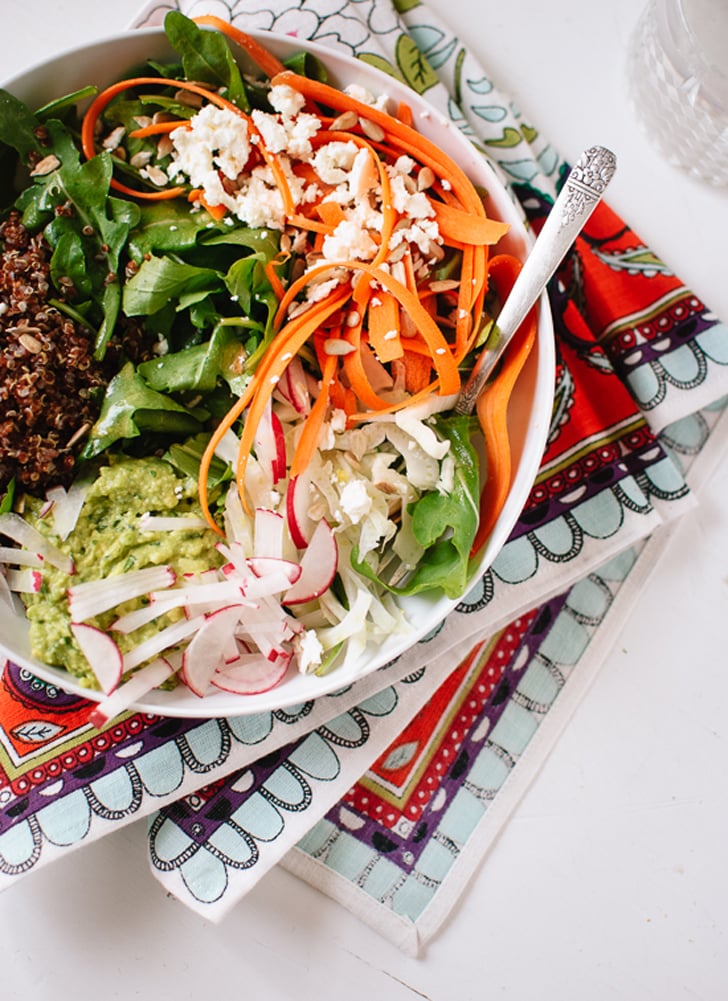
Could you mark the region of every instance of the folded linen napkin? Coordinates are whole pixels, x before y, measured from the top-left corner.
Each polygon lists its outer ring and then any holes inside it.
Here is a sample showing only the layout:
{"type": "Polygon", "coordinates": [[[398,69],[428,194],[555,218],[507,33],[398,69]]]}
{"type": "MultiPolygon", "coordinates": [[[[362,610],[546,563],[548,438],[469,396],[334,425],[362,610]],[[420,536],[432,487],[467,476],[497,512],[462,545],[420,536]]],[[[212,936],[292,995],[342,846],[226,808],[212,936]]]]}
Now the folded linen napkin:
{"type": "MultiPolygon", "coordinates": [[[[596,672],[618,617],[648,572],[668,525],[694,502],[689,483],[717,450],[728,378],[728,331],[608,206],[601,206],[550,288],[559,355],[553,425],[539,475],[512,537],[493,565],[449,617],[397,662],[343,691],[290,709],[237,719],[179,720],[129,712],[99,733],[86,724],[87,703],[8,665],[0,693],[0,874],[5,884],[131,819],[148,816],[151,871],[179,898],[210,918],[219,918],[278,860],[337,898],[412,953],[438,928],[596,672]]],[[[267,1],[224,8],[236,24],[319,39],[398,73],[450,116],[494,162],[535,228],[544,219],[566,167],[546,140],[518,114],[462,43],[422,4],[381,0],[339,4],[335,13],[314,13],[306,3],[267,1]]],[[[175,5],[191,15],[220,11],[218,3],[150,3],[135,24],[158,24],[175,5]]]]}

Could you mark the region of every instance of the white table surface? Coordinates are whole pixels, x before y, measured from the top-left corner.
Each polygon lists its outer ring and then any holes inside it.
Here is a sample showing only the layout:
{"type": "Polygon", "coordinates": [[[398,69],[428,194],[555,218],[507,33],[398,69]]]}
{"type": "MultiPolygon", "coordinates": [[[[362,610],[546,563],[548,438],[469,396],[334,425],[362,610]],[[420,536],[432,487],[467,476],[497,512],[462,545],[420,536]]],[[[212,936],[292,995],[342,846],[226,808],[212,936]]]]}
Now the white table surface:
{"type": "MultiPolygon", "coordinates": [[[[728,659],[724,632],[728,613],[728,464],[724,459],[695,510],[683,521],[629,619],[614,637],[614,649],[545,766],[453,915],[421,959],[409,959],[330,900],[281,870],[272,871],[220,926],[210,925],[167,896],[147,870],[141,821],[19,882],[0,896],[0,994],[4,1000],[234,997],[322,1001],[376,997],[380,1001],[465,1001],[503,997],[517,1000],[724,1001],[728,987],[728,721],[728,659]]],[[[593,140],[613,147],[621,163],[608,200],[699,295],[728,319],[728,276],[725,247],[728,191],[711,189],[664,165],[643,137],[629,107],[624,80],[624,49],[641,4],[633,0],[554,5],[538,0],[430,0],[511,92],[527,115],[571,159],[593,140]]],[[[1,77],[52,54],[129,24],[142,0],[3,0],[1,77]]]]}

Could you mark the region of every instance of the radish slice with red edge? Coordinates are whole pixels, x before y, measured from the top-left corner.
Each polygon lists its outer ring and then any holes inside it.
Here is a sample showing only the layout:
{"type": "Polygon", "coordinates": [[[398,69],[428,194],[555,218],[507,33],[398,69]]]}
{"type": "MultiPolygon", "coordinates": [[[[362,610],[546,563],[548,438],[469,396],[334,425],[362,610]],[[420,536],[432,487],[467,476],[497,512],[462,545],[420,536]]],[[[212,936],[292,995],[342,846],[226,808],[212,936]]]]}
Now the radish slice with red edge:
{"type": "Polygon", "coordinates": [[[285,525],[285,520],[282,514],[267,508],[257,507],[254,514],[254,556],[281,559],[283,552],[283,532],[285,525]]]}
{"type": "Polygon", "coordinates": [[[117,686],[121,680],[123,668],[123,659],[121,651],[116,642],[106,633],[94,626],[84,623],[72,622],[70,628],[72,633],[92,669],[102,691],[106,694],[111,693],[117,686]]]}
{"type": "Polygon", "coordinates": [[[279,580],[284,581],[282,589],[295,583],[301,576],[301,568],[299,564],[286,559],[262,556],[255,556],[248,559],[248,566],[256,578],[265,578],[274,574],[279,575],[279,580]]]}
{"type": "Polygon", "coordinates": [[[242,654],[238,661],[216,671],[212,677],[211,682],[214,687],[227,692],[243,695],[255,695],[272,689],[282,681],[291,663],[292,653],[285,652],[272,661],[255,654],[242,654]]]}
{"type": "Polygon", "coordinates": [[[284,431],[280,420],[273,410],[269,400],[260,420],[254,438],[255,453],[258,461],[271,478],[273,485],[286,476],[287,464],[284,431]]]}
{"type": "Polygon", "coordinates": [[[159,565],[145,568],[97,580],[86,581],[69,587],[68,597],[71,616],[75,621],[83,621],[108,610],[125,601],[142,596],[150,590],[171,587],[176,581],[176,573],[170,565],[159,565]]]}
{"type": "Polygon", "coordinates": [[[70,575],[74,573],[74,566],[72,558],[59,549],[19,515],[14,512],[6,512],[0,515],[0,536],[4,535],[58,569],[70,575]]]}
{"type": "Polygon", "coordinates": [[[28,550],[4,546],[0,546],[0,563],[13,566],[36,567],[42,566],[44,562],[43,558],[37,553],[28,550]]]}
{"type": "Polygon", "coordinates": [[[308,513],[311,501],[311,476],[309,470],[305,470],[290,480],[286,493],[286,517],[289,533],[294,544],[299,549],[306,549],[315,529],[315,523],[310,517],[308,513]]]}
{"type": "Polygon", "coordinates": [[[304,416],[310,412],[311,406],[311,400],[306,376],[301,359],[297,354],[290,361],[276,387],[276,394],[286,401],[299,415],[304,416]]]}
{"type": "Polygon", "coordinates": [[[22,593],[40,593],[42,586],[42,575],[40,571],[32,568],[25,568],[21,570],[9,570],[7,574],[7,584],[11,591],[22,593]]]}
{"type": "Polygon", "coordinates": [[[124,654],[124,672],[140,665],[184,641],[198,630],[204,621],[204,615],[200,615],[187,619],[182,619],[159,631],[124,654]]]}
{"type": "Polygon", "coordinates": [[[282,600],[284,605],[300,604],[316,599],[330,587],[335,577],[338,566],[338,547],[334,532],[326,520],[322,519],[318,524],[300,562],[301,576],[283,596],[282,600]]]}
{"type": "Polygon", "coordinates": [[[210,613],[183,652],[180,677],[194,695],[202,697],[207,693],[214,672],[224,663],[230,638],[243,612],[242,606],[234,605],[218,609],[210,613]]]}
{"type": "Polygon", "coordinates": [[[138,700],[165,682],[179,667],[180,654],[173,654],[167,657],[157,659],[139,670],[131,677],[93,707],[88,718],[90,723],[99,729],[128,709],[138,700]]]}

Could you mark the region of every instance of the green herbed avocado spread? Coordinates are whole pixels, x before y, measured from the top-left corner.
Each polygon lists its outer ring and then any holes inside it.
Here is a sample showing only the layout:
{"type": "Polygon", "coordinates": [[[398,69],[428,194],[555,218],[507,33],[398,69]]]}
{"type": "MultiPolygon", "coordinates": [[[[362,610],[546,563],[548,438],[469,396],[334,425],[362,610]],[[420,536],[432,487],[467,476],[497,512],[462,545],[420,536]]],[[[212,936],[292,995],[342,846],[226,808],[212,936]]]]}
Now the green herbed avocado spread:
{"type": "MultiPolygon", "coordinates": [[[[182,476],[165,460],[154,458],[119,460],[101,468],[86,496],[76,526],[65,541],[54,534],[52,517],[38,517],[42,506],[32,500],[24,516],[74,560],[75,572],[71,576],[48,565],[42,570],[42,585],[39,593],[25,596],[33,655],[47,664],[65,668],[89,688],[99,688],[94,674],[71,633],[67,591],[72,584],[106,578],[155,565],[171,565],[178,575],[193,573],[220,566],[224,561],[215,545],[220,537],[208,527],[170,531],[149,531],[140,527],[140,518],[146,514],[169,516],[201,515],[196,480],[182,476]]],[[[112,633],[123,653],[183,615],[181,611],[170,612],[130,634],[112,633]]],[[[119,616],[149,602],[144,597],[122,603],[110,611],[86,621],[106,632],[119,616]]]]}

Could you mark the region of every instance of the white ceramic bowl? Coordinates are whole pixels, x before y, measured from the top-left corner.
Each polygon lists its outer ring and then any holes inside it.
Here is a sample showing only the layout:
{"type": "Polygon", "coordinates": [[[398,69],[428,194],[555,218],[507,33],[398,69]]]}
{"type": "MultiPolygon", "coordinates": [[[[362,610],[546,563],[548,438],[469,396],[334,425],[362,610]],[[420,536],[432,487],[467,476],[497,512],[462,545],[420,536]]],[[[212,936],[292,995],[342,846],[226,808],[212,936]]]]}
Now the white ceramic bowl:
{"type": "MultiPolygon", "coordinates": [[[[217,691],[200,700],[181,685],[172,691],[154,691],[134,706],[140,710],[178,717],[211,717],[243,715],[298,704],[346,686],[386,664],[424,637],[453,610],[457,602],[437,595],[419,596],[401,600],[413,630],[405,637],[397,636],[355,660],[347,661],[325,677],[295,674],[287,676],[279,686],[260,695],[242,696],[217,691]]],[[[360,84],[376,95],[387,93],[395,102],[400,98],[410,103],[419,131],[435,142],[464,169],[473,182],[489,190],[489,214],[510,223],[510,231],[498,247],[524,259],[532,242],[520,214],[488,162],[453,124],[413,91],[369,65],[316,44],[259,32],[252,33],[281,59],[305,48],[324,61],[334,85],[360,84]]],[[[488,568],[506,541],[522,509],[539,468],[549,426],[552,405],[555,364],[551,316],[545,295],[539,305],[538,340],[515,388],[508,413],[515,474],[510,494],[473,574],[473,582],[488,568]]],[[[161,59],[172,54],[162,29],[141,29],[127,32],[78,48],[36,66],[1,85],[33,107],[92,83],[102,87],[125,75],[130,68],[150,57],[161,59]]],[[[0,605],[0,649],[14,662],[66,690],[97,699],[101,695],[80,687],[70,673],[41,663],[31,655],[26,618],[11,614],[0,605]]]]}

